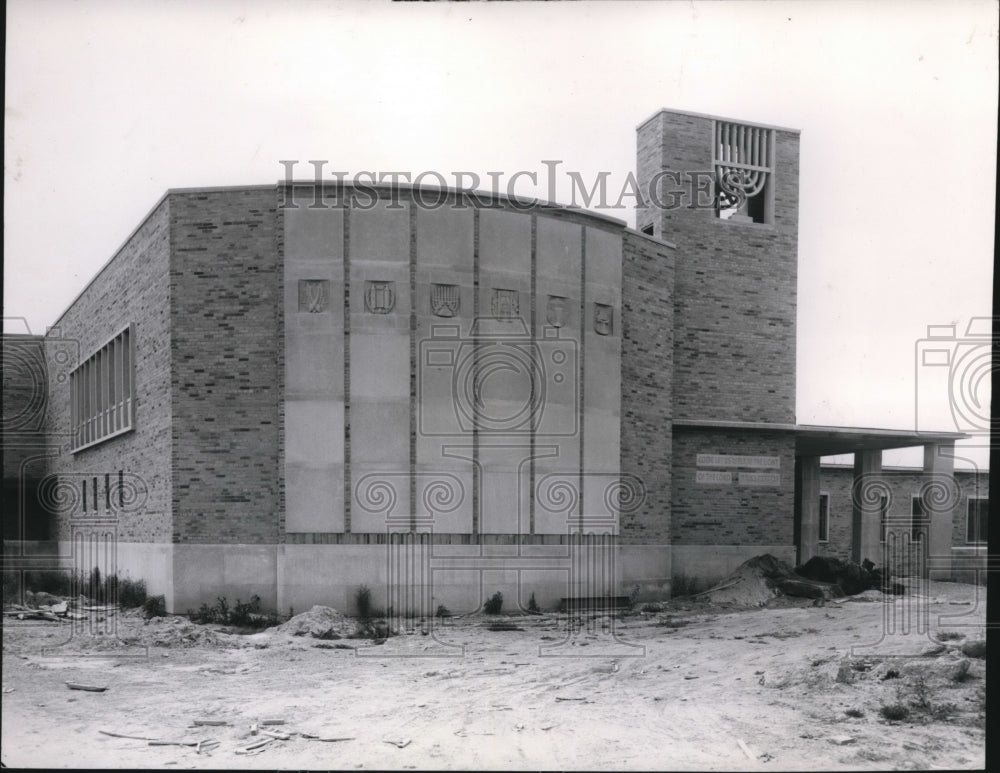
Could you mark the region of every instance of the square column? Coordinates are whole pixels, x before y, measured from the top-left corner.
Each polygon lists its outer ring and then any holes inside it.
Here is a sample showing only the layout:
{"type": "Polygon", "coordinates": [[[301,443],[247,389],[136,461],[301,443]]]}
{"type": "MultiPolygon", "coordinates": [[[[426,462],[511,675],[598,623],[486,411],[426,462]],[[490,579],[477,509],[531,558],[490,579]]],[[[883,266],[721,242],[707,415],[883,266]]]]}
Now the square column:
{"type": "Polygon", "coordinates": [[[819,534],[820,494],[820,456],[796,458],[795,471],[796,475],[795,490],[796,514],[798,521],[797,539],[798,557],[798,564],[803,564],[816,554],[819,534]]]}
{"type": "Polygon", "coordinates": [[[951,541],[955,507],[959,504],[961,497],[954,479],[954,442],[938,444],[925,444],[924,449],[924,482],[920,489],[925,516],[929,521],[927,554],[929,561],[929,580],[947,580],[951,578],[951,541]]]}
{"type": "Polygon", "coordinates": [[[880,477],[882,472],[882,449],[862,450],[855,453],[854,470],[854,480],[852,488],[852,505],[851,560],[860,564],[867,558],[877,565],[881,563],[882,550],[880,542],[881,530],[881,518],[879,497],[865,496],[870,489],[872,482],[880,477]]]}

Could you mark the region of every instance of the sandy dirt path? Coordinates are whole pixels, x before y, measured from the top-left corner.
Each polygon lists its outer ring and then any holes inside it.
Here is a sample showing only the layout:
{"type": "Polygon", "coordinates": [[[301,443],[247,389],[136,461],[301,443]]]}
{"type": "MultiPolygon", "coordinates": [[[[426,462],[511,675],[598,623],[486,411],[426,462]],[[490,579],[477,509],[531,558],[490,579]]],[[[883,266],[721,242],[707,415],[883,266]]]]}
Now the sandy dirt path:
{"type": "MultiPolygon", "coordinates": [[[[447,621],[431,635],[404,633],[376,646],[353,640],[330,642],[267,631],[249,636],[216,635],[217,643],[101,649],[79,635],[66,639],[68,627],[42,621],[4,623],[2,762],[8,766],[232,768],[553,769],[794,769],[975,768],[984,765],[984,660],[964,657],[961,645],[984,637],[984,591],[976,586],[932,582],[926,597],[812,606],[807,601],[745,611],[692,602],[667,604],[661,612],[591,619],[571,635],[565,616],[510,617],[504,621],[523,630],[488,630],[495,618],[479,616],[447,621]],[[352,739],[336,742],[303,739],[276,740],[252,756],[235,752],[264,736],[250,734],[251,723],[276,716],[287,723],[263,729],[352,739]],[[926,614],[930,630],[885,637],[887,613],[905,603],[915,616],[926,614]],[[148,738],[221,741],[210,751],[107,736],[100,729],[148,738]],[[879,709],[894,702],[908,706],[907,719],[890,723],[879,709]],[[108,686],[101,693],[68,690],[67,681],[108,686]],[[194,718],[225,720],[226,726],[189,727],[194,718]]],[[[151,632],[185,625],[170,619],[146,624],[136,614],[121,614],[114,637],[148,639],[151,632]]]]}

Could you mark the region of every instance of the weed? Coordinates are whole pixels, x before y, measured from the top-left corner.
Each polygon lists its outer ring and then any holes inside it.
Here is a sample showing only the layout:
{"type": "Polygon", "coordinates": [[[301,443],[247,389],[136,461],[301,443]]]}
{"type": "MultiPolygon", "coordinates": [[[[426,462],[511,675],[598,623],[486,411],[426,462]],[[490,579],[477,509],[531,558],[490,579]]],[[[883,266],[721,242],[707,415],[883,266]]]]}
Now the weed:
{"type": "Polygon", "coordinates": [[[880,713],[883,718],[890,721],[901,721],[906,719],[909,715],[909,710],[904,704],[898,703],[883,705],[880,709],[880,713]]]}
{"type": "Polygon", "coordinates": [[[254,594],[248,603],[243,603],[238,598],[235,605],[231,609],[226,597],[218,597],[214,606],[209,606],[203,603],[197,612],[187,612],[194,622],[205,624],[210,623],[229,625],[238,627],[263,628],[277,624],[277,617],[272,614],[263,614],[260,610],[260,597],[254,594]]]}
{"type": "Polygon", "coordinates": [[[534,592],[530,597],[528,602],[527,611],[532,614],[540,614],[541,612],[536,600],[534,592]]]}
{"type": "Polygon", "coordinates": [[[355,603],[360,621],[369,621],[372,617],[371,590],[365,585],[361,585],[357,590],[355,594],[355,603]]]}
{"type": "Polygon", "coordinates": [[[969,673],[970,663],[968,660],[960,660],[951,676],[951,681],[958,683],[962,683],[970,679],[971,677],[969,673]]]}
{"type": "Polygon", "coordinates": [[[145,618],[163,617],[166,615],[165,602],[165,597],[161,595],[146,598],[142,605],[142,613],[145,618]]]}
{"type": "Polygon", "coordinates": [[[503,596],[501,592],[497,590],[484,604],[484,610],[487,614],[491,614],[495,615],[501,612],[503,601],[503,596]]]}
{"type": "Polygon", "coordinates": [[[864,717],[864,712],[859,709],[854,708],[850,708],[845,711],[846,715],[853,718],[859,718],[864,717]]]}
{"type": "Polygon", "coordinates": [[[883,681],[891,679],[896,679],[900,677],[900,673],[895,669],[888,669],[882,678],[883,681]]]}
{"type": "Polygon", "coordinates": [[[936,638],[939,642],[950,641],[956,640],[964,638],[963,634],[956,632],[937,632],[936,638]]]}
{"type": "MultiPolygon", "coordinates": [[[[108,578],[108,585],[114,583],[116,590],[108,595],[117,596],[118,605],[122,608],[129,608],[142,607],[147,600],[147,588],[144,580],[132,580],[126,577],[120,579],[113,575],[108,578]]],[[[157,597],[162,600],[163,596],[157,597]]]]}
{"type": "Polygon", "coordinates": [[[932,707],[930,699],[930,691],[923,676],[918,675],[912,685],[912,693],[911,706],[928,712],[932,707]]]}
{"type": "Polygon", "coordinates": [[[444,618],[451,617],[452,615],[451,611],[443,605],[439,605],[435,613],[436,617],[440,618],[444,618]]]}

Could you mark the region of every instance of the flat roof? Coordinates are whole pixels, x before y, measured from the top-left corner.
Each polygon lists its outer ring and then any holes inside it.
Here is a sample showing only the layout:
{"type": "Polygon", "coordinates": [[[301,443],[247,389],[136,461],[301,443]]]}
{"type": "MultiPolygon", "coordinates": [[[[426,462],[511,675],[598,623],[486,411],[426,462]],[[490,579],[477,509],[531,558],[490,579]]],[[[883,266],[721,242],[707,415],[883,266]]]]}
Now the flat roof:
{"type": "Polygon", "coordinates": [[[924,432],[877,428],[862,428],[758,422],[744,422],[709,420],[675,420],[673,426],[681,428],[725,429],[782,432],[796,435],[796,456],[828,456],[853,453],[863,450],[879,450],[914,447],[932,443],[949,443],[970,437],[966,433],[948,432],[924,432]]]}
{"type": "Polygon", "coordinates": [[[677,114],[741,124],[745,125],[771,129],[797,134],[801,134],[801,130],[772,124],[762,123],[736,118],[668,108],[660,108],[636,127],[636,130],[640,129],[659,115],[663,113],[668,113],[677,114]]]}

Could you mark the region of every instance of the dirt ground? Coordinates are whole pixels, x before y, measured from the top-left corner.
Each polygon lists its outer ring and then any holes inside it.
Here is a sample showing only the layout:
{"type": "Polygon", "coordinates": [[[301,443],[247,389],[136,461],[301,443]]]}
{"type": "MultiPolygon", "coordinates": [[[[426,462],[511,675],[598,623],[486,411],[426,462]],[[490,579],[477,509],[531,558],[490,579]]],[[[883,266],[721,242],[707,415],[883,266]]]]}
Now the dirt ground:
{"type": "Polygon", "coordinates": [[[930,582],[923,593],[822,603],[784,598],[752,610],[680,600],[646,612],[582,618],[577,629],[566,615],[447,618],[426,635],[419,627],[377,644],[352,639],[322,640],[271,629],[251,635],[231,635],[175,617],[146,622],[134,611],[73,623],[4,619],[2,763],[27,767],[516,769],[884,769],[975,768],[984,766],[984,659],[963,655],[962,646],[984,638],[985,589],[977,586],[930,582]],[[150,745],[148,739],[179,741],[217,740],[212,747],[150,745]],[[243,755],[237,751],[267,738],[264,732],[289,735],[243,755]],[[909,716],[890,722],[880,710],[897,703],[909,716]],[[66,682],[108,687],[104,692],[70,690],[66,682]],[[195,719],[225,721],[225,725],[192,726],[195,719]],[[102,730],[146,739],[113,738],[102,730]]]}

